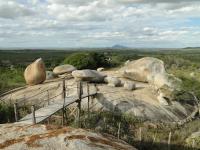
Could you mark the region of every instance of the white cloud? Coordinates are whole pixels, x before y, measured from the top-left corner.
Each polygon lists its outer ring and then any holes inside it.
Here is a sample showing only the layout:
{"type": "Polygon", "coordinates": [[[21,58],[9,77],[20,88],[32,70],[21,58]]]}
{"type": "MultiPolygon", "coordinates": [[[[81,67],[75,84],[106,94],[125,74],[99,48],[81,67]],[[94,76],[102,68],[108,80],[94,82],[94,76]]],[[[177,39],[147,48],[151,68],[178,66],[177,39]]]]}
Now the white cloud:
{"type": "Polygon", "coordinates": [[[53,45],[54,41],[60,46],[67,46],[71,47],[76,46],[103,46],[117,44],[117,42],[127,44],[127,46],[149,46],[160,45],[167,46],[181,46],[176,43],[194,44],[198,44],[200,40],[199,28],[195,28],[200,24],[194,22],[194,18],[200,18],[200,2],[196,0],[125,0],[54,0],[7,0],[9,1],[0,0],[0,45],[13,45],[9,43],[19,43],[23,45],[24,40],[26,46],[29,44],[32,45],[39,44],[44,46],[53,45]],[[191,18],[193,19],[191,24],[191,18]]]}
{"type": "Polygon", "coordinates": [[[18,3],[14,1],[9,1],[9,0],[7,1],[0,1],[0,17],[5,18],[14,18],[24,16],[29,16],[34,14],[32,10],[26,7],[25,5],[21,4],[18,3]]]}

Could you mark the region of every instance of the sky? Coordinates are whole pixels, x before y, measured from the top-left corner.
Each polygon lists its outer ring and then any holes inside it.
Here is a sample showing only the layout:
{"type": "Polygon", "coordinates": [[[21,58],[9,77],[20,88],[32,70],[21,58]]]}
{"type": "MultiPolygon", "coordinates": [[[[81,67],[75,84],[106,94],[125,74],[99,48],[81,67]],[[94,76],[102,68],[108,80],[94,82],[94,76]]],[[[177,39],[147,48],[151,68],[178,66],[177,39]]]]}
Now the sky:
{"type": "Polygon", "coordinates": [[[102,47],[110,47],[117,44],[135,48],[171,48],[192,47],[196,47],[200,46],[200,0],[0,0],[0,47],[10,48],[14,47],[27,48],[51,48],[102,47]]]}

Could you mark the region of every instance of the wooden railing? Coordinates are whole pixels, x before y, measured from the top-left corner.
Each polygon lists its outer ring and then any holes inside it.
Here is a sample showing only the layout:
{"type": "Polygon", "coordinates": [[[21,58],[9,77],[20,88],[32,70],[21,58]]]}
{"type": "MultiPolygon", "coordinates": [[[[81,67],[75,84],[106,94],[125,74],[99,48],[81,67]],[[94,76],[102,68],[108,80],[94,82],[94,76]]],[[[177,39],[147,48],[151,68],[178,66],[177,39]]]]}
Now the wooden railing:
{"type": "MultiPolygon", "coordinates": [[[[76,121],[79,127],[81,126],[80,120],[81,114],[81,104],[83,93],[83,87],[85,83],[86,85],[86,95],[84,95],[84,98],[87,98],[88,103],[87,108],[88,106],[87,112],[88,110],[88,118],[90,115],[90,96],[90,89],[89,84],[90,83],[86,82],[79,81],[78,83],[77,81],[77,86],[72,88],[69,88],[70,89],[76,88],[77,89],[77,93],[78,101],[77,99],[73,102],[69,104],[76,103],[77,103],[77,108],[78,108],[77,112],[77,116],[76,121]]],[[[66,99],[67,101],[66,90],[67,92],[68,88],[67,86],[66,88],[65,77],[62,82],[62,89],[61,93],[53,97],[50,97],[49,90],[47,90],[39,93],[42,94],[45,92],[47,92],[47,99],[46,99],[42,101],[43,103],[47,102],[47,105],[50,105],[51,99],[62,95],[63,103],[63,107],[61,108],[62,112],[62,123],[64,126],[65,122],[65,118],[67,117],[65,113],[66,111],[66,99]]],[[[26,99],[21,100],[15,103],[14,104],[14,108],[15,118],[16,122],[20,121],[19,115],[19,111],[20,107],[19,103],[25,103],[30,100],[26,98],[26,99]]],[[[36,124],[36,117],[35,113],[36,109],[35,105],[31,105],[32,123],[35,124],[36,124]]],[[[31,98],[33,97],[32,95],[31,98]]],[[[46,119],[48,119],[47,117],[46,119]]]]}

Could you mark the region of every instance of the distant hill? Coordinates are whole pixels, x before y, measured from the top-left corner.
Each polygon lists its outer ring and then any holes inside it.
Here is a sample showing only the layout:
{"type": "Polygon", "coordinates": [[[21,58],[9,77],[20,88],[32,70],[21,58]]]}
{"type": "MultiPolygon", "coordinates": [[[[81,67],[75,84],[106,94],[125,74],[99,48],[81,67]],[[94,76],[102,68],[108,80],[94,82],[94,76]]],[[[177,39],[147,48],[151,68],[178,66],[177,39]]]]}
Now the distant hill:
{"type": "Polygon", "coordinates": [[[186,47],[183,49],[200,49],[200,47],[186,47]]]}
{"type": "Polygon", "coordinates": [[[115,44],[117,45],[113,45],[112,48],[117,49],[128,48],[128,47],[121,45],[115,44]]]}

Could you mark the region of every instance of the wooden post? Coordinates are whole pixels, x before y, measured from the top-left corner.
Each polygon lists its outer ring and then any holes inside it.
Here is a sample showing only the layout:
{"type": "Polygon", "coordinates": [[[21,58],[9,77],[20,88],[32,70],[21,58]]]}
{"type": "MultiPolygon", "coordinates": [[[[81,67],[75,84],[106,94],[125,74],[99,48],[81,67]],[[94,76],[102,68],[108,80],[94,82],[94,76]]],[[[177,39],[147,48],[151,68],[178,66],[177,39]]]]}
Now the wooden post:
{"type": "Polygon", "coordinates": [[[33,105],[31,106],[32,116],[32,123],[35,124],[36,124],[35,111],[35,106],[33,105]]]}
{"type": "Polygon", "coordinates": [[[65,77],[63,80],[63,102],[62,115],[62,126],[64,126],[65,122],[65,114],[64,113],[65,109],[65,105],[66,93],[65,81],[65,77]]]}
{"type": "Polygon", "coordinates": [[[140,147],[139,149],[142,149],[142,128],[140,126],[139,131],[139,135],[140,147]]]}
{"type": "Polygon", "coordinates": [[[65,116],[64,112],[65,110],[63,106],[62,111],[62,126],[64,126],[65,122],[65,116]]]}
{"type": "Polygon", "coordinates": [[[121,122],[119,122],[118,125],[118,139],[120,139],[120,134],[121,122]]]}
{"type": "Polygon", "coordinates": [[[48,106],[50,104],[49,97],[49,90],[47,90],[47,100],[48,106]]]}
{"type": "Polygon", "coordinates": [[[168,150],[170,150],[171,137],[172,135],[171,131],[170,131],[168,139],[168,150]]]}
{"type": "Polygon", "coordinates": [[[65,77],[63,80],[63,94],[64,104],[65,102],[66,94],[65,81],[65,77]]]}
{"type": "Polygon", "coordinates": [[[87,88],[88,100],[88,120],[90,117],[90,98],[89,93],[90,95],[89,87],[89,83],[87,83],[87,88]]]}
{"type": "Polygon", "coordinates": [[[17,103],[14,103],[14,110],[15,116],[15,120],[17,123],[19,118],[18,117],[18,108],[17,103]]]}
{"type": "Polygon", "coordinates": [[[77,104],[78,110],[77,115],[78,123],[78,127],[81,127],[80,119],[81,113],[81,106],[82,92],[82,82],[80,82],[82,81],[78,82],[78,87],[77,85],[78,89],[78,102],[77,100],[78,106],[77,104]]]}
{"type": "Polygon", "coordinates": [[[153,135],[153,137],[152,146],[156,140],[157,132],[153,135]]]}

